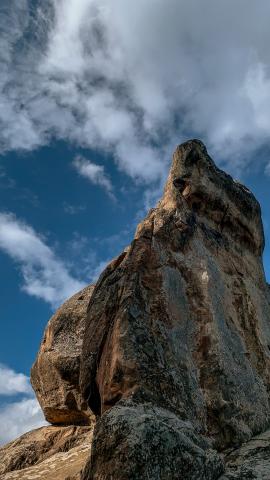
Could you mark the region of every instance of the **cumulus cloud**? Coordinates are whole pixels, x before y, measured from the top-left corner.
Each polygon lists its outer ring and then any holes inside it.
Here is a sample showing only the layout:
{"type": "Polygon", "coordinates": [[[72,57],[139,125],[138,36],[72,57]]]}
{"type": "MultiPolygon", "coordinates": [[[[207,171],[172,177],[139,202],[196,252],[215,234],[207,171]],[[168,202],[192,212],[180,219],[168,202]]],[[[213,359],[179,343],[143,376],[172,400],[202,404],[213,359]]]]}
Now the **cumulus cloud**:
{"type": "Polygon", "coordinates": [[[10,368],[0,363],[0,395],[26,394],[31,392],[31,387],[29,382],[29,378],[25,375],[21,373],[16,372],[10,368]]]}
{"type": "Polygon", "coordinates": [[[96,164],[87,159],[80,155],[77,155],[72,164],[78,173],[80,175],[95,185],[97,185],[104,189],[110,197],[110,198],[115,199],[113,192],[113,187],[111,181],[104,171],[104,166],[96,164]]]}
{"type": "Polygon", "coordinates": [[[0,402],[1,400],[1,396],[7,397],[8,396],[16,396],[17,401],[0,405],[0,445],[5,443],[32,429],[37,428],[47,423],[44,419],[44,417],[40,407],[37,401],[33,396],[33,391],[31,387],[29,379],[26,375],[17,372],[5,365],[0,364],[0,402]],[[18,400],[18,396],[22,397],[18,400]]]}
{"type": "Polygon", "coordinates": [[[43,299],[54,307],[59,304],[74,293],[84,287],[85,283],[73,277],[61,259],[58,258],[50,247],[46,244],[44,239],[30,226],[18,219],[10,213],[0,213],[0,249],[11,257],[20,267],[23,278],[23,290],[30,295],[43,299]]]}
{"type": "Polygon", "coordinates": [[[32,398],[23,398],[22,400],[5,405],[0,407],[0,422],[1,426],[0,433],[0,445],[8,442],[16,438],[24,433],[33,429],[38,428],[47,424],[39,405],[36,399],[32,398]]]}
{"type": "Polygon", "coordinates": [[[268,0],[261,0],[259,9],[256,2],[225,0],[189,0],[140,0],[136,2],[101,0],[51,0],[47,2],[24,0],[2,0],[1,5],[3,35],[0,46],[1,70],[0,101],[1,141],[2,149],[32,149],[49,142],[52,138],[65,139],[85,147],[98,149],[112,155],[120,168],[137,181],[152,182],[163,177],[165,164],[175,144],[191,136],[201,137],[220,161],[230,163],[230,167],[241,170],[250,160],[250,153],[267,142],[270,123],[270,63],[268,49],[270,32],[268,22],[270,7],[268,0]]]}

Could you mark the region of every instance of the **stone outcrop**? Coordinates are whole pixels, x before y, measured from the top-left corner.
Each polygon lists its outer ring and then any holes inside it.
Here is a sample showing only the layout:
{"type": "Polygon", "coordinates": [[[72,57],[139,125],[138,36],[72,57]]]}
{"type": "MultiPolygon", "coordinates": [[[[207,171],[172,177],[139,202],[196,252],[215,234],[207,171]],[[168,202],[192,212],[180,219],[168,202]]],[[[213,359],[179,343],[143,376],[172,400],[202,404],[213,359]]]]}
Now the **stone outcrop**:
{"type": "Polygon", "coordinates": [[[81,388],[85,400],[96,415],[101,415],[95,431],[92,457],[84,473],[83,479],[132,478],[165,479],[178,478],[180,455],[185,469],[185,479],[217,479],[220,471],[220,458],[212,454],[211,446],[220,451],[228,447],[237,446],[268,427],[270,418],[269,396],[270,378],[270,299],[262,264],[262,254],[264,243],[260,206],[250,191],[217,168],[200,141],[194,140],[177,147],[163,197],[155,209],[151,210],[144,221],[138,226],[134,241],[101,275],[90,300],[84,338],[81,368],[81,388]],[[140,450],[150,457],[143,477],[137,454],[140,450]],[[176,455],[166,461],[166,439],[174,445],[176,455]],[[155,469],[163,457],[165,468],[155,469]],[[151,445],[157,455],[150,455],[151,445]],[[173,414],[176,418],[174,428],[172,418],[173,414]],[[191,425],[193,435],[186,425],[191,425]],[[107,463],[111,468],[105,472],[107,463]]]}
{"type": "Polygon", "coordinates": [[[0,449],[0,476],[1,480],[7,480],[11,479],[22,480],[79,480],[81,471],[85,465],[91,446],[93,427],[71,427],[73,426],[66,427],[46,426],[25,434],[16,440],[8,444],[0,449]]]}
{"type": "MultiPolygon", "coordinates": [[[[270,406],[269,401],[270,379],[270,289],[265,280],[262,259],[264,237],[259,204],[249,190],[216,167],[203,144],[196,139],[177,147],[162,199],[138,227],[133,241],[102,273],[95,287],[89,286],[64,304],[50,320],[32,374],[32,383],[46,418],[50,423],[75,425],[91,423],[91,411],[96,415],[91,454],[86,462],[86,450],[90,451],[91,431],[85,440],[61,454],[56,436],[51,441],[51,451],[35,438],[35,431],[29,434],[30,448],[24,458],[18,442],[8,446],[11,464],[18,458],[21,476],[4,461],[4,478],[76,480],[190,480],[269,479],[270,475],[268,456],[270,449],[270,406]]],[[[75,438],[82,429],[91,427],[78,427],[74,431],[75,438]]]]}
{"type": "Polygon", "coordinates": [[[50,320],[45,331],[38,355],[31,372],[31,382],[47,421],[53,424],[66,425],[87,425],[91,420],[92,415],[86,402],[82,399],[79,386],[80,364],[80,360],[86,316],[87,307],[94,288],[94,286],[90,285],[75,295],[64,303],[50,320]]]}

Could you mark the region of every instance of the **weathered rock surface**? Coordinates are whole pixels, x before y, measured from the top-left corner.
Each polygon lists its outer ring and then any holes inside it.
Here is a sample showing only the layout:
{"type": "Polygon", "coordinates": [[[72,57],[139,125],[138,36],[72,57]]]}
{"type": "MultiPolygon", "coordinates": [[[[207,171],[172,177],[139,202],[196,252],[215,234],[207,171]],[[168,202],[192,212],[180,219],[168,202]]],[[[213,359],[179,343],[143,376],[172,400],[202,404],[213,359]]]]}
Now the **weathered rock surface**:
{"type": "Polygon", "coordinates": [[[91,446],[93,427],[66,427],[46,426],[25,434],[18,439],[8,444],[0,449],[0,480],[16,479],[21,480],[46,480],[71,480],[80,479],[80,473],[84,466],[88,457],[91,446]]]}
{"type": "Polygon", "coordinates": [[[160,479],[164,480],[195,479],[208,480],[217,479],[223,471],[223,464],[217,453],[211,449],[209,443],[195,432],[191,423],[182,421],[170,411],[147,404],[136,405],[132,402],[120,401],[116,406],[105,413],[97,424],[92,449],[92,459],[87,464],[82,476],[82,480],[94,479],[111,480],[127,480],[160,479]]]}
{"type": "Polygon", "coordinates": [[[38,355],[31,372],[31,382],[47,421],[53,424],[68,425],[78,425],[89,424],[92,415],[86,402],[82,399],[79,386],[80,361],[87,307],[94,288],[94,286],[90,285],[64,303],[50,320],[45,331],[38,355]]]}
{"type": "Polygon", "coordinates": [[[262,254],[264,243],[260,206],[250,191],[215,166],[202,143],[194,140],[179,146],[174,154],[173,163],[162,199],[138,227],[134,241],[121,255],[108,266],[99,279],[90,301],[85,331],[81,367],[81,387],[85,400],[94,413],[102,415],[97,424],[94,436],[93,454],[84,472],[83,479],[112,479],[145,478],[149,480],[183,478],[190,479],[217,479],[221,473],[221,460],[210,448],[211,444],[219,450],[238,445],[267,428],[270,420],[269,394],[270,380],[270,298],[262,264],[262,254]],[[143,467],[139,458],[149,459],[148,466],[143,467]]]}
{"type": "Polygon", "coordinates": [[[219,480],[269,480],[270,476],[270,429],[249,441],[240,448],[229,454],[226,459],[226,473],[219,480]]]}

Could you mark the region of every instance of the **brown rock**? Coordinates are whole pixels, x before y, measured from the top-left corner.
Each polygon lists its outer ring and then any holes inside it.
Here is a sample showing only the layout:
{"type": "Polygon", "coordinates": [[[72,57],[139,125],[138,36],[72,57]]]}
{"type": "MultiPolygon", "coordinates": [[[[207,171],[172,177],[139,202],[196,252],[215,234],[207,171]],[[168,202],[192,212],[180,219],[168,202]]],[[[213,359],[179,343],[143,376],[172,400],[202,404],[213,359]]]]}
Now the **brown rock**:
{"type": "Polygon", "coordinates": [[[25,434],[16,440],[8,444],[0,449],[0,476],[1,480],[15,479],[29,479],[64,480],[69,477],[80,478],[80,472],[84,466],[90,451],[93,427],[66,427],[46,426],[25,434]]]}
{"type": "Polygon", "coordinates": [[[85,323],[87,307],[94,288],[94,286],[90,285],[64,303],[50,320],[46,329],[42,343],[35,363],[32,368],[31,375],[31,382],[47,421],[53,424],[81,425],[88,424],[92,415],[86,402],[82,401],[79,385],[80,359],[85,323]]]}
{"type": "Polygon", "coordinates": [[[99,279],[90,301],[83,346],[81,377],[81,386],[85,400],[95,413],[102,416],[96,427],[92,459],[85,470],[83,479],[175,479],[179,468],[179,451],[185,468],[185,479],[216,479],[220,473],[220,459],[212,456],[209,463],[209,442],[204,443],[203,437],[211,438],[215,447],[221,449],[246,441],[254,434],[265,430],[270,420],[269,394],[270,382],[270,298],[262,264],[264,240],[259,204],[249,190],[216,167],[201,142],[194,140],[177,147],[162,200],[138,227],[134,240],[128,249],[109,265],[99,279]],[[166,435],[174,444],[175,456],[163,462],[163,470],[156,470],[157,460],[149,455],[147,476],[142,476],[136,451],[150,451],[158,438],[156,450],[160,462],[166,435]],[[191,424],[195,436],[190,439],[184,427],[180,436],[171,438],[168,432],[172,429],[171,415],[182,421],[191,424]],[[153,426],[148,433],[148,416],[141,410],[145,408],[162,409],[164,421],[160,421],[157,413],[157,437],[153,426]],[[134,405],[131,417],[126,408],[130,401],[134,405]],[[109,460],[110,476],[103,471],[109,460]],[[97,440],[102,437],[102,448],[98,449],[97,440]],[[194,464],[200,465],[201,477],[196,470],[194,464]],[[159,432],[163,424],[167,426],[161,436],[159,432]],[[116,409],[118,421],[113,421],[116,409]]]}

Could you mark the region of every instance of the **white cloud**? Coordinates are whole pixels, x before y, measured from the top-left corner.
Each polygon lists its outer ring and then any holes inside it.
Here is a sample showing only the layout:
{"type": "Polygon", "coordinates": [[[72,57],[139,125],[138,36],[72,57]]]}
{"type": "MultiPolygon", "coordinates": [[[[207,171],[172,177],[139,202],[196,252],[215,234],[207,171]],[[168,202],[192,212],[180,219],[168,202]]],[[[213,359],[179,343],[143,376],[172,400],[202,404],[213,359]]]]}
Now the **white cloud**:
{"type": "Polygon", "coordinates": [[[0,395],[28,394],[32,391],[29,381],[29,378],[25,375],[21,373],[18,373],[6,366],[0,363],[0,395]]]}
{"type": "Polygon", "coordinates": [[[22,373],[18,373],[5,365],[0,364],[0,396],[5,396],[24,395],[24,397],[17,401],[0,405],[0,445],[14,439],[25,432],[41,426],[47,424],[37,400],[33,396],[33,391],[28,377],[22,373]]]}
{"type": "Polygon", "coordinates": [[[2,60],[0,94],[1,145],[3,150],[16,148],[31,149],[49,142],[52,138],[65,139],[85,147],[100,149],[113,155],[120,169],[136,180],[150,182],[161,178],[173,147],[188,136],[201,137],[221,162],[227,160],[231,169],[242,169],[250,160],[250,153],[267,142],[270,123],[270,59],[268,51],[270,36],[269,24],[270,4],[268,0],[260,0],[260,9],[256,2],[225,0],[189,0],[140,0],[136,2],[101,0],[51,0],[47,2],[37,1],[35,8],[30,9],[30,1],[22,0],[19,8],[16,0],[3,1],[3,31],[0,54],[2,60]]]}
{"type": "Polygon", "coordinates": [[[57,257],[53,251],[35,231],[32,227],[21,221],[11,214],[4,213],[0,213],[0,249],[11,257],[20,267],[24,282],[22,287],[25,292],[36,297],[44,300],[54,306],[58,305],[77,291],[79,291],[85,284],[72,276],[62,261],[57,257]]]}
{"type": "Polygon", "coordinates": [[[113,192],[113,187],[111,182],[109,178],[105,173],[104,166],[98,165],[88,160],[82,156],[78,155],[72,163],[78,174],[87,179],[92,183],[99,186],[103,188],[112,199],[115,199],[113,192]]]}
{"type": "Polygon", "coordinates": [[[0,408],[0,445],[13,440],[24,433],[47,424],[39,405],[36,399],[32,398],[23,398],[22,400],[5,405],[0,408]]]}

